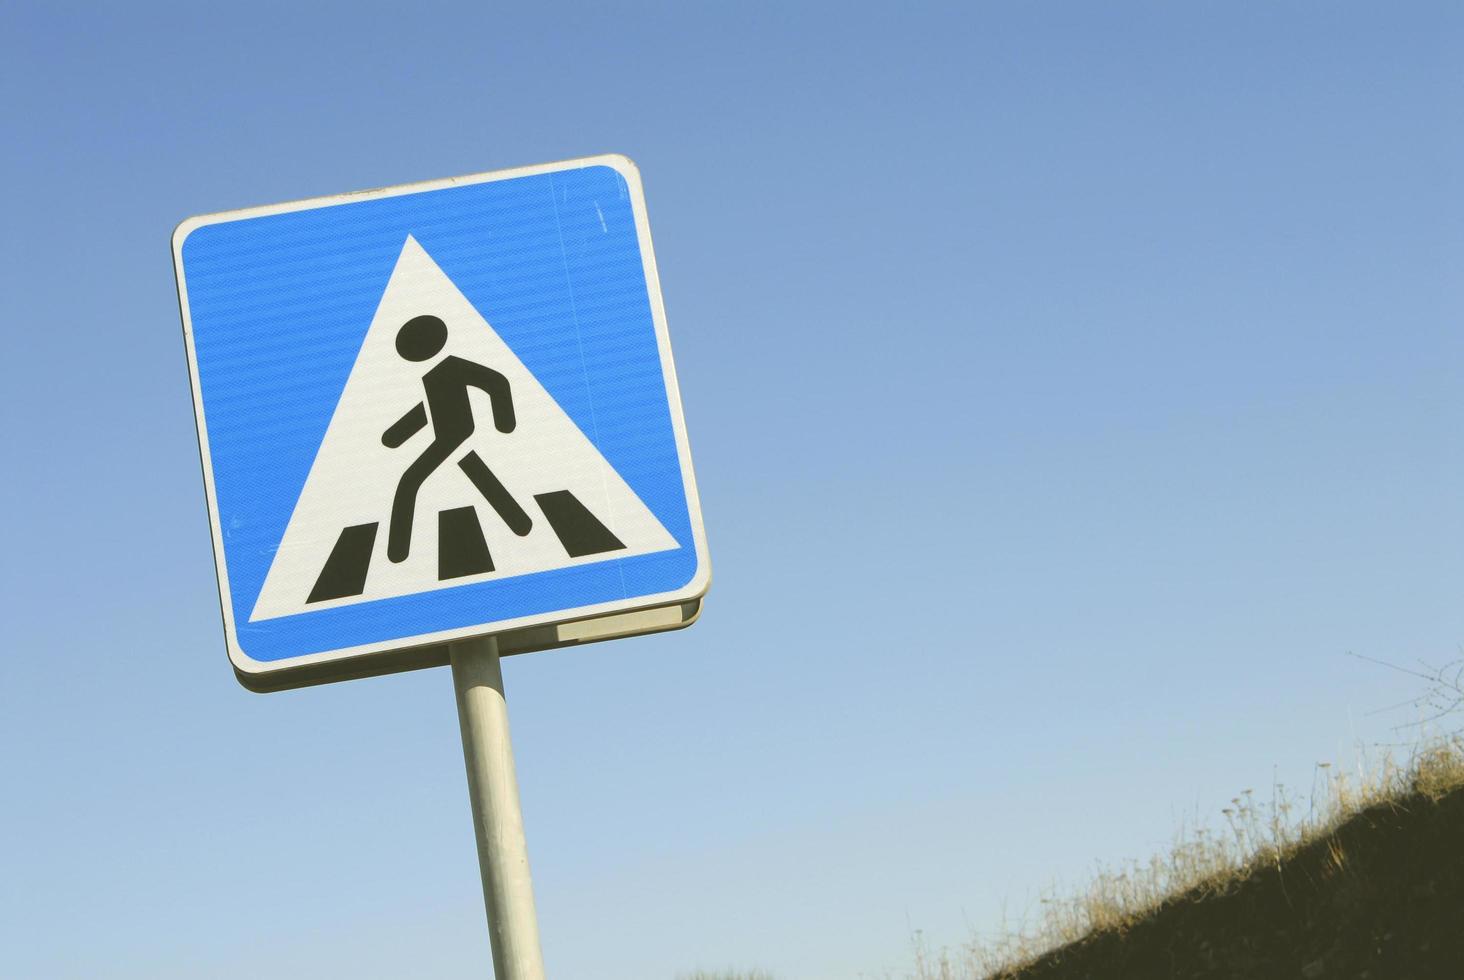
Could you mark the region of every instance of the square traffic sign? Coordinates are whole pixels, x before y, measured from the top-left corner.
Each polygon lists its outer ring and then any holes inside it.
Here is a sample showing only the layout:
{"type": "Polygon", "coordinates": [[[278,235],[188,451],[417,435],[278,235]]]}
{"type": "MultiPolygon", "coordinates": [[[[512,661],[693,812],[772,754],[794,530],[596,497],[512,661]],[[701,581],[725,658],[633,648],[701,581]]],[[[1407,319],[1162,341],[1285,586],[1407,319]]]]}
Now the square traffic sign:
{"type": "Polygon", "coordinates": [[[445,663],[447,641],[493,633],[506,654],[683,626],[694,620],[711,574],[638,170],[623,156],[605,156],[191,218],[178,226],[173,247],[229,657],[245,686],[267,690],[445,663]]]}

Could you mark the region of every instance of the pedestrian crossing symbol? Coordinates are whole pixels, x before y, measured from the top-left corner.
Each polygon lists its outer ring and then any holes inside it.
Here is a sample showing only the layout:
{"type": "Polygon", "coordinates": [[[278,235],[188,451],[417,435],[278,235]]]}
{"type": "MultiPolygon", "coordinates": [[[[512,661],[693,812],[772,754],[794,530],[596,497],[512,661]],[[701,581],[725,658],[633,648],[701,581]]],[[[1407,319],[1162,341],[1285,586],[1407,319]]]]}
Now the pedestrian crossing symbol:
{"type": "Polygon", "coordinates": [[[493,633],[505,653],[682,626],[694,619],[708,580],[705,546],[637,171],[622,157],[607,157],[190,219],[176,232],[174,246],[230,657],[246,686],[273,689],[442,663],[450,640],[493,633]]]}
{"type": "Polygon", "coordinates": [[[406,595],[492,577],[508,577],[677,547],[674,539],[413,238],[407,238],[249,619],[255,621],[305,612],[315,604],[342,604],[406,595]],[[486,412],[493,424],[475,424],[474,411],[486,412]]]}

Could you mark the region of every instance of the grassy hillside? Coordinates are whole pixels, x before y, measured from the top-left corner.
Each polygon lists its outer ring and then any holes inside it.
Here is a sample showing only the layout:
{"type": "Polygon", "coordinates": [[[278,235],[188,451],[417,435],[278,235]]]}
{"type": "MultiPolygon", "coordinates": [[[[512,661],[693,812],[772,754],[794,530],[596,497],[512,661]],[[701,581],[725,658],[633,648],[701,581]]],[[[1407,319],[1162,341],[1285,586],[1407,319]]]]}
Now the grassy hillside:
{"type": "Polygon", "coordinates": [[[1456,741],[1422,751],[1407,768],[1385,770],[1357,789],[1335,778],[1319,812],[1293,822],[1284,796],[1262,809],[1245,793],[1226,811],[1227,833],[1203,834],[1152,864],[1101,877],[1083,897],[1053,905],[1039,934],[1011,938],[997,951],[977,946],[918,958],[917,980],[1158,980],[1346,977],[1367,980],[1464,980],[1464,752],[1456,741]]]}

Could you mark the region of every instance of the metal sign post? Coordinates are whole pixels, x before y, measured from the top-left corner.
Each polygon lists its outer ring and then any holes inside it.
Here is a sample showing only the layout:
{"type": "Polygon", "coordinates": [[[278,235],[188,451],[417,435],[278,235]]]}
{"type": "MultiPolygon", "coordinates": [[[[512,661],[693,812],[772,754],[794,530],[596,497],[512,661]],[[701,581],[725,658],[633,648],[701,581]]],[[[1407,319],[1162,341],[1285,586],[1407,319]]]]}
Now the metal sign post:
{"type": "Polygon", "coordinates": [[[495,972],[496,980],[544,980],[544,971],[496,637],[487,637],[455,642],[449,648],[495,972]]]}

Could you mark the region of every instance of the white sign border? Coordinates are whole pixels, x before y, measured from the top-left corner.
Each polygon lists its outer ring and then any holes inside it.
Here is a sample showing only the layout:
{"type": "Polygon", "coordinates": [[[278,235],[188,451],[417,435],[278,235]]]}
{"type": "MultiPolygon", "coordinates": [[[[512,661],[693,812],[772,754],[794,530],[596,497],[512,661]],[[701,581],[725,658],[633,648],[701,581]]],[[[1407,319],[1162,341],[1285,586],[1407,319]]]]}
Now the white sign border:
{"type": "Polygon", "coordinates": [[[700,504],[694,473],[639,169],[629,157],[617,153],[574,159],[195,216],[182,220],[172,234],[172,251],[213,544],[214,559],[229,659],[242,679],[257,679],[264,684],[273,675],[344,661],[360,664],[375,654],[386,654],[473,637],[486,636],[699,599],[710,587],[711,573],[700,504]],[[269,661],[251,659],[239,644],[234,618],[188,299],[182,249],[189,235],[200,227],[264,216],[591,167],[609,166],[625,180],[629,190],[690,521],[697,562],[691,581],[677,590],[447,630],[269,661]]]}

